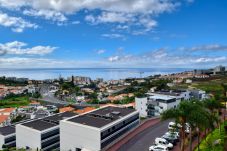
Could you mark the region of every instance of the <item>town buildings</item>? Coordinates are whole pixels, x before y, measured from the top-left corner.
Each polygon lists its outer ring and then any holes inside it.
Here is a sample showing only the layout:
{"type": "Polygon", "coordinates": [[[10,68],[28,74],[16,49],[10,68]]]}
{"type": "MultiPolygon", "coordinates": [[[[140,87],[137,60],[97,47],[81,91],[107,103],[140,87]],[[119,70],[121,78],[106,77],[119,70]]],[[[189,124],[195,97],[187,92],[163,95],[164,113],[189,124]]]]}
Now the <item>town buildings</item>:
{"type": "Polygon", "coordinates": [[[36,150],[40,150],[47,151],[57,149],[59,149],[60,145],[59,123],[59,121],[76,115],[75,113],[69,112],[64,112],[40,119],[38,119],[20,124],[16,124],[16,144],[17,148],[22,148],[36,150]]]}
{"type": "Polygon", "coordinates": [[[137,111],[139,111],[141,117],[147,117],[160,116],[161,113],[166,110],[177,107],[181,101],[187,101],[191,99],[194,95],[191,94],[191,91],[187,90],[174,90],[176,91],[170,90],[166,91],[164,91],[148,92],[144,97],[136,98],[135,99],[135,103],[136,103],[135,107],[137,111]]]}
{"type": "Polygon", "coordinates": [[[0,127],[0,150],[4,149],[3,148],[3,147],[8,148],[17,146],[16,145],[16,138],[15,127],[13,126],[7,126],[3,127],[0,127]]]}
{"type": "Polygon", "coordinates": [[[99,151],[104,148],[109,144],[128,131],[134,127],[139,124],[139,113],[133,109],[123,108],[108,106],[109,107],[104,107],[91,112],[76,116],[69,119],[63,120],[60,123],[60,150],[74,150],[78,151],[84,149],[95,151],[99,151]]]}

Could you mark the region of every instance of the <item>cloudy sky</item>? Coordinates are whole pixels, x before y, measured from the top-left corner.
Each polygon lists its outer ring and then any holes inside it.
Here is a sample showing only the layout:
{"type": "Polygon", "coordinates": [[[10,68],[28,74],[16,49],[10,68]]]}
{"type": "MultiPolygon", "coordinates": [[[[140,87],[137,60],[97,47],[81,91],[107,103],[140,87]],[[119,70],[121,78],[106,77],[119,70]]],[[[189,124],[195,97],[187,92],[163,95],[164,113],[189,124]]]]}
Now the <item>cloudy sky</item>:
{"type": "Polygon", "coordinates": [[[147,68],[152,67],[191,68],[204,68],[211,67],[215,65],[227,65],[227,1],[223,0],[0,0],[0,68],[27,68],[70,67],[131,67],[142,67],[147,68]]]}

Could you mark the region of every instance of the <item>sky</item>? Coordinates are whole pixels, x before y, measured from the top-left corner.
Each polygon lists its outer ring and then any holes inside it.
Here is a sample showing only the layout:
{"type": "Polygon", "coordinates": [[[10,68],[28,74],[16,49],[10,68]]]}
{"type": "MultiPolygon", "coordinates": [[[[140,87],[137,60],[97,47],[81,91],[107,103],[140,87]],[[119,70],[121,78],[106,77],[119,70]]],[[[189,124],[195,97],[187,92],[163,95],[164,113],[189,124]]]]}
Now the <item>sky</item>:
{"type": "Polygon", "coordinates": [[[227,0],[15,0],[0,0],[0,68],[106,68],[207,68],[219,65],[227,65],[227,0]]]}

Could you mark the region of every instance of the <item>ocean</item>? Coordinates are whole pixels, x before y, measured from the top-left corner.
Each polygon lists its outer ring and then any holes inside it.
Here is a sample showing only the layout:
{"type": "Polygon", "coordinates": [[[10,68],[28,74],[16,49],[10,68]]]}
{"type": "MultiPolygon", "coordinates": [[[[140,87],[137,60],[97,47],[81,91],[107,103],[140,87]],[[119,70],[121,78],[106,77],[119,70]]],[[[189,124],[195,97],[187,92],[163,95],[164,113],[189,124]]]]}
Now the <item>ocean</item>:
{"type": "Polygon", "coordinates": [[[181,72],[190,70],[191,69],[179,68],[51,68],[45,69],[47,68],[27,69],[9,69],[3,68],[5,69],[0,69],[0,76],[14,77],[23,78],[27,78],[35,80],[53,79],[58,78],[59,78],[59,76],[66,78],[72,76],[72,75],[77,76],[84,76],[89,77],[93,79],[99,78],[103,78],[105,80],[113,80],[129,78],[147,77],[147,76],[159,74],[165,74],[181,72]]]}

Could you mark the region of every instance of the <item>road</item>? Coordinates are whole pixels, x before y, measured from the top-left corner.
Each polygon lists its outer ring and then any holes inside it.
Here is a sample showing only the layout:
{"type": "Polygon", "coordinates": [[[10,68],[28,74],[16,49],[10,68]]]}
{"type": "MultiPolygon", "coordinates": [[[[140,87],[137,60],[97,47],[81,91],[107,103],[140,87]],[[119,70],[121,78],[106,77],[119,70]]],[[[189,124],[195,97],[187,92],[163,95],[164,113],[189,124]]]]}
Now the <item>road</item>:
{"type": "Polygon", "coordinates": [[[129,141],[122,146],[121,147],[118,151],[148,151],[148,148],[153,144],[156,137],[161,137],[166,131],[167,133],[168,127],[168,123],[171,121],[169,120],[165,121],[163,121],[148,128],[140,133],[134,137],[129,141]]]}

